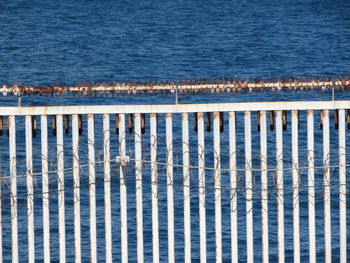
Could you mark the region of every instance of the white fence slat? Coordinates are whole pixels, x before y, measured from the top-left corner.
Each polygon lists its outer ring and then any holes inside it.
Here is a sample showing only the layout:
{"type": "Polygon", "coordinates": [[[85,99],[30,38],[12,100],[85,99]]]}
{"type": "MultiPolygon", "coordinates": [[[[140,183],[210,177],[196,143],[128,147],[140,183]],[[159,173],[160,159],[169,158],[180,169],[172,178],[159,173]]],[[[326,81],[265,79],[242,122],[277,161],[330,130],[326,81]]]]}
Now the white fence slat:
{"type": "Polygon", "coordinates": [[[345,122],[345,109],[339,109],[339,167],[339,211],[340,227],[339,231],[340,235],[340,262],[345,263],[347,260],[347,244],[346,209],[346,145],[345,122]]]}
{"type": "Polygon", "coordinates": [[[183,184],[184,190],[183,188],[184,208],[184,253],[185,263],[191,263],[191,226],[190,191],[190,168],[189,170],[190,162],[190,157],[189,136],[188,117],[188,113],[182,113],[182,137],[183,159],[183,184]]]}
{"type": "Polygon", "coordinates": [[[299,205],[299,179],[300,181],[299,174],[299,160],[298,153],[299,149],[298,144],[299,146],[298,133],[298,111],[294,110],[292,112],[292,120],[291,118],[292,126],[292,169],[293,169],[292,173],[293,195],[292,194],[293,202],[293,227],[294,257],[294,263],[300,263],[300,238],[299,205]]]}
{"type": "Polygon", "coordinates": [[[17,202],[17,184],[16,149],[16,118],[13,114],[8,118],[9,124],[8,122],[9,130],[9,153],[10,165],[11,187],[11,228],[12,250],[12,262],[18,262],[18,225],[17,202]]]}
{"type": "Polygon", "coordinates": [[[65,217],[65,196],[64,173],[64,152],[63,129],[63,120],[62,115],[56,115],[56,125],[57,147],[57,166],[58,188],[58,210],[59,222],[58,220],[59,226],[59,242],[60,258],[60,262],[66,262],[66,250],[65,217]]]}
{"type": "Polygon", "coordinates": [[[198,165],[199,187],[199,220],[200,242],[200,262],[207,262],[206,249],[206,205],[205,194],[206,190],[205,179],[205,142],[204,137],[205,139],[204,132],[204,113],[200,112],[198,115],[197,125],[198,129],[198,165]]]}
{"type": "Polygon", "coordinates": [[[89,113],[87,122],[88,126],[88,164],[89,186],[89,206],[90,228],[90,262],[97,263],[97,245],[96,212],[96,180],[95,157],[95,145],[94,128],[95,130],[94,123],[94,115],[89,113]]]}
{"type": "Polygon", "coordinates": [[[245,141],[245,167],[246,201],[246,230],[247,258],[247,262],[250,263],[254,262],[254,250],[253,246],[254,242],[253,233],[254,233],[253,228],[253,191],[252,186],[253,188],[252,165],[252,156],[251,133],[251,112],[245,110],[244,115],[244,119],[245,141]]]}
{"type": "Polygon", "coordinates": [[[283,132],[282,115],[282,111],[276,111],[275,121],[276,125],[276,176],[277,198],[277,215],[278,237],[278,263],[284,263],[285,259],[284,252],[285,254],[284,233],[284,200],[283,179],[284,181],[283,174],[283,132]]]}
{"type": "Polygon", "coordinates": [[[238,244],[237,223],[237,169],[236,171],[237,166],[236,137],[236,112],[229,112],[229,143],[230,165],[230,200],[231,232],[231,263],[238,263],[238,244]]]}
{"type": "Polygon", "coordinates": [[[143,233],[144,229],[143,228],[143,198],[142,194],[143,190],[142,181],[142,151],[141,128],[141,114],[135,114],[134,122],[135,124],[135,176],[136,184],[135,182],[136,188],[136,221],[137,227],[136,225],[137,237],[137,260],[139,263],[144,262],[144,248],[143,241],[144,243],[143,233]]]}
{"type": "Polygon", "coordinates": [[[35,262],[35,245],[34,222],[34,193],[33,180],[34,182],[33,175],[33,162],[32,139],[32,116],[28,115],[25,118],[25,131],[26,153],[26,172],[27,194],[27,211],[28,245],[28,262],[35,262]]]}
{"type": "Polygon", "coordinates": [[[112,261],[112,235],[111,202],[111,186],[110,163],[111,160],[110,155],[110,118],[109,114],[103,114],[103,142],[104,164],[104,195],[105,217],[105,252],[106,262],[111,263],[112,261]]]}
{"type": "Polygon", "coordinates": [[[74,238],[75,258],[75,262],[81,262],[81,231],[80,210],[80,182],[79,173],[80,167],[79,169],[80,164],[79,157],[79,134],[78,119],[78,115],[74,114],[72,117],[72,142],[73,164],[73,192],[74,214],[74,238]]]}
{"type": "Polygon", "coordinates": [[[168,236],[168,262],[175,262],[175,245],[174,222],[174,197],[173,164],[173,139],[172,114],[167,112],[166,117],[166,135],[167,157],[167,202],[168,236]]]}
{"type": "Polygon", "coordinates": [[[3,182],[1,176],[0,179],[0,262],[3,262],[3,237],[2,239],[3,231],[3,227],[2,206],[2,190],[3,182]]]}
{"type": "Polygon", "coordinates": [[[307,110],[307,142],[308,164],[308,204],[309,238],[309,263],[316,263],[316,234],[315,213],[316,215],[315,206],[315,184],[314,175],[315,171],[314,150],[314,114],[313,110],[307,110]]]}
{"type": "Polygon", "coordinates": [[[157,158],[157,114],[150,114],[150,137],[151,159],[151,177],[152,211],[152,237],[153,251],[153,262],[158,263],[160,259],[159,258],[159,219],[158,210],[159,212],[158,203],[158,181],[157,158]]]}
{"type": "Polygon", "coordinates": [[[331,210],[330,179],[330,153],[329,122],[329,110],[323,110],[323,149],[324,181],[324,239],[325,259],[325,263],[331,263],[332,259],[331,254],[332,250],[331,243],[331,210]]]}
{"type": "Polygon", "coordinates": [[[266,111],[260,111],[260,137],[261,171],[261,202],[262,224],[262,263],[269,263],[269,237],[268,216],[268,170],[267,172],[268,167],[267,144],[267,128],[266,115],[266,111]]]}
{"type": "Polygon", "coordinates": [[[221,203],[221,162],[220,158],[221,154],[220,149],[220,112],[214,112],[213,126],[214,146],[214,170],[215,168],[214,174],[215,196],[215,230],[216,252],[216,262],[222,262],[222,226],[221,203]]]}
{"type": "MultiPolygon", "coordinates": [[[[127,197],[126,174],[126,169],[125,165],[120,165],[120,217],[121,239],[120,241],[121,245],[121,262],[128,262],[128,249],[127,216],[127,197]]],[[[126,142],[125,119],[125,114],[119,114],[119,157],[126,157],[126,142]]]]}
{"type": "Polygon", "coordinates": [[[42,171],[42,184],[43,214],[43,236],[44,262],[49,263],[50,261],[50,204],[50,200],[49,187],[50,183],[49,180],[48,155],[48,138],[47,119],[47,115],[41,115],[41,149],[42,171]]]}

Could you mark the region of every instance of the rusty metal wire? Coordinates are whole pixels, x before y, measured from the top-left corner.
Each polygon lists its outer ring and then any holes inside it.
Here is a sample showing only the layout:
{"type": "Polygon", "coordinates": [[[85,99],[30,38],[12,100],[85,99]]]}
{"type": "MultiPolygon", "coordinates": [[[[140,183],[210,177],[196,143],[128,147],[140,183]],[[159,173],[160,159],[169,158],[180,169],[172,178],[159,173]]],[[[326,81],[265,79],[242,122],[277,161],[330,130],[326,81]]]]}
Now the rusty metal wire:
{"type": "MultiPolygon", "coordinates": [[[[244,194],[246,189],[245,186],[245,166],[240,165],[232,168],[218,168],[211,166],[202,167],[210,178],[206,183],[205,190],[213,189],[215,180],[214,171],[218,169],[222,175],[229,176],[233,169],[237,172],[237,187],[236,191],[242,195],[242,198],[245,198],[244,194]]],[[[146,180],[149,181],[149,177],[151,166],[150,156],[145,152],[142,152],[144,156],[141,161],[141,167],[134,166],[135,158],[129,156],[130,163],[128,164],[129,172],[127,176],[131,178],[135,176],[135,170],[142,169],[146,180]]],[[[336,170],[340,168],[340,164],[332,164],[326,165],[323,164],[311,166],[315,171],[315,177],[314,181],[321,192],[319,193],[318,198],[323,198],[322,192],[324,185],[322,187],[323,181],[323,173],[326,168],[330,170],[331,174],[336,173],[336,170]]],[[[166,161],[157,161],[158,173],[158,180],[166,174],[167,167],[171,166],[175,169],[173,174],[181,177],[184,166],[178,158],[174,158],[173,164],[170,164],[166,161]]],[[[261,167],[251,167],[250,169],[253,174],[253,192],[254,198],[261,198],[260,178],[261,167]]],[[[88,173],[87,168],[92,163],[95,169],[102,168],[107,162],[98,158],[95,162],[91,163],[79,163],[80,176],[82,181],[87,181],[86,173],[88,173]]],[[[294,168],[298,170],[299,177],[307,172],[310,167],[304,162],[296,167],[293,163],[281,169],[286,173],[284,177],[289,177],[294,168]]],[[[274,164],[270,164],[266,171],[269,173],[269,182],[267,186],[271,193],[277,187],[276,178],[277,169],[274,164]]],[[[197,163],[193,163],[188,166],[190,173],[189,173],[191,184],[197,183],[197,172],[199,167],[197,163]]],[[[51,176],[55,176],[58,171],[64,171],[67,179],[71,178],[71,172],[77,167],[69,166],[62,170],[54,169],[50,169],[47,173],[51,176]]],[[[10,183],[12,176],[3,171],[0,181],[2,181],[1,185],[11,191],[10,183]]],[[[34,179],[36,187],[38,188],[37,182],[41,181],[42,171],[30,173],[34,179]]],[[[303,180],[299,179],[299,190],[305,192],[309,187],[307,184],[307,179],[303,180]]],[[[177,180],[172,184],[178,191],[183,187],[182,180],[177,180]]],[[[334,179],[330,186],[333,190],[338,191],[339,183],[337,179],[334,179]]],[[[284,182],[286,193],[287,195],[292,189],[292,182],[284,182]]],[[[26,173],[16,175],[17,178],[25,178],[29,175],[26,173]]],[[[119,178],[119,168],[112,173],[119,178]]],[[[229,187],[223,185],[222,190],[225,192],[229,190],[229,187]]],[[[107,161],[110,163],[116,163],[115,157],[107,161]]],[[[350,167],[350,163],[346,163],[344,167],[350,167]]],[[[56,183],[50,182],[51,188],[56,183]]],[[[350,191],[345,194],[350,196],[350,191]]],[[[259,155],[253,158],[261,158],[259,155]]]]}

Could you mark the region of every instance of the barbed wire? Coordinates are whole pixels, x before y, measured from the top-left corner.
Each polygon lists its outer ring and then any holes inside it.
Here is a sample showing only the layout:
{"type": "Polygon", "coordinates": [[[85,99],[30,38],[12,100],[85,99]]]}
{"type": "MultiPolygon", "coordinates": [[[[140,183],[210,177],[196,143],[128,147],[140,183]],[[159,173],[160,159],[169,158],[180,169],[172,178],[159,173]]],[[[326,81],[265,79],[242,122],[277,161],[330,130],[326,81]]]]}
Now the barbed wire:
{"type": "MultiPolygon", "coordinates": [[[[249,170],[245,168],[220,168],[220,169],[213,167],[206,167],[208,166],[201,167],[197,165],[189,165],[189,166],[181,164],[169,164],[165,162],[161,162],[157,161],[156,164],[158,165],[175,167],[179,167],[183,168],[186,167],[190,169],[197,169],[201,168],[205,170],[215,171],[219,170],[221,172],[230,172],[234,170],[238,172],[249,170]]],[[[319,166],[321,165],[309,166],[298,166],[297,168],[293,167],[283,168],[269,168],[265,169],[266,172],[287,171],[310,169],[310,168],[315,169],[324,169],[328,168],[331,169],[343,167],[350,167],[350,162],[342,166],[338,165],[327,165],[319,166]]],[[[72,171],[73,169],[80,168],[88,167],[91,163],[84,164],[80,164],[79,166],[74,166],[67,168],[62,169],[50,170],[45,173],[51,174],[55,174],[58,172],[72,171]]],[[[27,177],[27,174],[14,175],[16,176],[9,175],[5,176],[1,176],[0,179],[10,179],[14,177],[20,178],[21,177],[27,177]]],[[[114,158],[109,161],[97,161],[92,163],[94,165],[99,164],[103,164],[107,162],[111,163],[115,163],[116,161],[114,158]]],[[[134,158],[129,158],[130,161],[141,161],[141,163],[154,163],[149,160],[138,160],[134,158]]],[[[38,172],[32,173],[29,175],[36,177],[44,174],[44,172],[38,172]]],[[[260,172],[263,170],[260,168],[249,168],[250,171],[255,172],[260,172]]],[[[135,167],[135,171],[139,168],[135,167]]]]}
{"type": "Polygon", "coordinates": [[[333,81],[331,78],[309,77],[291,78],[285,79],[275,78],[264,80],[263,78],[259,79],[245,78],[220,78],[185,80],[165,82],[161,81],[150,82],[146,83],[125,81],[112,83],[107,82],[103,83],[96,83],[79,82],[70,86],[62,86],[58,83],[52,86],[35,86],[24,84],[19,85],[16,81],[13,85],[4,84],[0,88],[0,93],[4,96],[45,95],[61,95],[67,93],[82,95],[96,95],[105,96],[117,94],[124,95],[161,94],[189,94],[205,94],[222,93],[226,92],[235,94],[259,92],[287,92],[298,91],[302,92],[313,91],[324,92],[333,88],[336,91],[349,91],[350,75],[346,78],[345,76],[339,77],[338,75],[333,81]]]}
{"type": "MultiPolygon", "coordinates": [[[[283,151],[281,156],[271,153],[267,157],[260,154],[253,154],[251,160],[246,160],[245,153],[238,150],[233,154],[222,148],[219,155],[211,145],[201,148],[201,153],[196,150],[186,152],[189,158],[189,166],[183,163],[183,141],[174,140],[171,145],[164,145],[161,132],[150,146],[148,140],[141,140],[141,159],[134,158],[135,150],[135,144],[129,141],[133,136],[141,136],[132,131],[127,137],[126,133],[118,138],[128,141],[124,154],[129,157],[129,162],[126,175],[128,180],[137,180],[137,174],[142,170],[143,185],[148,184],[164,184],[163,178],[167,178],[167,184],[171,184],[176,191],[186,187],[185,181],[189,182],[191,190],[191,195],[195,197],[201,193],[210,192],[217,188],[217,180],[221,181],[220,189],[221,193],[220,198],[224,195],[232,199],[234,194],[242,200],[246,200],[247,182],[251,183],[252,199],[262,199],[262,191],[267,191],[269,200],[283,197],[285,201],[296,197],[292,194],[296,188],[301,195],[312,187],[315,193],[313,199],[324,199],[324,192],[326,188],[331,190],[333,194],[341,192],[339,178],[332,178],[330,182],[325,182],[323,176],[324,171],[328,170],[332,174],[342,167],[350,167],[350,163],[346,163],[345,166],[329,162],[337,158],[332,158],[331,153],[339,152],[338,148],[332,148],[320,166],[320,158],[314,158],[314,164],[310,165],[309,160],[293,164],[288,147],[283,151]],[[281,196],[281,185],[277,184],[276,172],[280,171],[284,172],[283,196],[281,196]],[[314,173],[314,178],[311,186],[308,180],[301,180],[302,175],[306,174],[311,167],[314,173]],[[204,186],[199,186],[199,168],[205,172],[206,181],[204,186]],[[293,183],[290,176],[293,170],[298,172],[298,184],[293,183]],[[268,184],[261,185],[260,176],[263,171],[268,177],[268,184]],[[152,181],[151,174],[153,168],[157,169],[156,181],[152,181]],[[252,174],[252,181],[248,182],[245,173],[248,169],[252,174]],[[230,183],[230,179],[233,172],[235,173],[235,188],[230,183]],[[203,166],[199,165],[199,160],[204,158],[205,163],[209,158],[210,162],[203,166]],[[231,158],[235,159],[235,167],[227,167],[231,158]],[[284,168],[277,167],[277,162],[283,158],[284,168]],[[152,161],[151,155],[152,151],[157,155],[156,162],[152,161]],[[172,179],[168,175],[168,168],[172,168],[173,172],[172,179]],[[183,175],[182,168],[189,169],[188,175],[183,175]],[[168,160],[171,154],[173,161],[168,160]],[[266,169],[262,170],[263,164],[266,169]],[[136,166],[138,160],[140,165],[136,166]],[[220,166],[215,167],[215,163],[220,166]],[[217,174],[221,178],[216,178],[217,174]],[[286,162],[290,165],[285,166],[286,162]]],[[[93,143],[88,139],[87,143],[95,148],[95,157],[94,161],[89,160],[88,147],[81,147],[77,157],[72,151],[55,152],[56,157],[63,155],[64,169],[57,169],[58,161],[55,157],[51,160],[36,151],[32,155],[35,160],[34,169],[40,167],[39,162],[44,156],[50,167],[46,172],[36,172],[26,171],[12,176],[10,170],[8,175],[2,168],[0,180],[2,188],[7,190],[6,195],[11,198],[15,196],[11,191],[11,183],[14,178],[27,178],[28,175],[32,177],[35,189],[33,196],[29,196],[22,188],[20,193],[16,192],[16,197],[23,195],[29,198],[38,197],[45,198],[40,187],[43,183],[49,185],[50,195],[46,198],[51,199],[53,193],[61,191],[55,186],[64,185],[57,173],[64,172],[64,180],[69,180],[62,191],[74,193],[74,189],[84,187],[83,183],[97,184],[100,180],[106,180],[103,168],[108,162],[111,170],[107,177],[111,181],[119,177],[119,168],[115,156],[109,160],[104,160],[106,151],[113,155],[112,152],[116,152],[116,147],[110,149],[108,145],[112,145],[111,140],[103,143],[101,150],[97,149],[98,142],[93,143]],[[90,173],[83,171],[93,165],[96,175],[93,182],[89,182],[89,176],[82,176],[90,173]],[[75,185],[75,181],[70,173],[79,168],[79,185],[75,185]],[[44,174],[49,176],[49,181],[44,183],[40,179],[44,174]],[[71,165],[74,159],[78,160],[79,166],[71,165]],[[57,174],[57,180],[51,180],[52,176],[57,174]],[[65,152],[69,153],[66,157],[65,152]]],[[[164,195],[164,191],[160,191],[157,195],[164,195]]],[[[345,190],[345,195],[350,195],[349,191],[345,190]]],[[[310,152],[307,151],[306,156],[310,157],[310,152]]],[[[75,200],[81,200],[79,195],[75,200]]],[[[7,198],[2,194],[1,199],[7,198]]],[[[151,200],[144,199],[145,203],[151,200]]],[[[23,164],[18,166],[23,168],[23,164]]]]}
{"type": "MultiPolygon", "coordinates": [[[[329,169],[332,175],[337,169],[350,167],[350,163],[347,163],[343,166],[338,164],[320,165],[315,165],[311,166],[305,165],[297,165],[293,164],[287,167],[279,168],[270,166],[266,169],[256,168],[252,167],[248,169],[253,173],[252,181],[254,193],[259,195],[261,190],[260,187],[262,185],[256,183],[256,179],[260,173],[264,172],[267,173],[270,179],[268,184],[264,186],[270,188],[277,187],[276,178],[276,172],[281,171],[290,173],[295,170],[298,172],[298,185],[299,190],[307,189],[311,186],[306,186],[300,178],[302,174],[307,173],[310,168],[314,170],[313,188],[329,186],[333,188],[339,186],[339,182],[333,177],[333,184],[319,185],[325,180],[318,175],[323,174],[325,169],[329,169]]],[[[178,168],[185,168],[189,169],[189,176],[191,180],[191,183],[198,181],[198,178],[192,176],[193,173],[197,173],[199,168],[210,172],[207,176],[211,176],[210,180],[206,182],[206,188],[212,188],[215,184],[215,172],[219,171],[220,175],[227,174],[230,176],[231,171],[236,173],[236,188],[243,192],[246,190],[245,183],[245,174],[247,168],[242,168],[237,166],[232,168],[222,168],[194,165],[192,164],[188,166],[180,163],[170,163],[162,161],[156,161],[158,177],[158,182],[162,175],[167,173],[167,167],[178,168]]],[[[81,171],[82,169],[93,165],[95,170],[97,165],[102,167],[106,163],[116,163],[116,158],[108,160],[98,160],[94,162],[80,163],[79,166],[74,166],[66,167],[63,169],[55,169],[44,172],[37,172],[12,175],[2,175],[0,178],[2,182],[15,178],[25,178],[29,175],[33,177],[37,188],[38,177],[40,177],[44,174],[51,175],[55,175],[59,172],[70,172],[77,168],[81,171]]],[[[143,176],[151,174],[150,173],[152,161],[144,158],[140,160],[129,157],[129,160],[127,177],[130,178],[134,177],[136,171],[143,169],[143,176]],[[133,165],[134,161],[140,161],[140,167],[133,165]],[[131,176],[130,171],[133,171],[131,176]]],[[[183,188],[183,184],[171,182],[178,189],[183,188]]],[[[178,175],[180,171],[173,171],[174,179],[179,179],[178,175]]],[[[116,171],[111,172],[111,177],[119,172],[115,170],[116,171]]],[[[69,178],[70,174],[68,173],[64,173],[65,178],[69,178]]],[[[284,182],[285,187],[292,183],[284,182]]],[[[182,182],[187,178],[182,176],[182,182]]],[[[81,172],[80,177],[84,180],[81,172]]],[[[53,184],[53,182],[46,182],[49,184],[53,184]]],[[[88,181],[88,176],[84,178],[88,181]]],[[[7,186],[10,190],[10,185],[7,186]]],[[[223,189],[227,188],[225,185],[223,189]]],[[[96,173],[97,175],[101,173],[96,173]]]]}

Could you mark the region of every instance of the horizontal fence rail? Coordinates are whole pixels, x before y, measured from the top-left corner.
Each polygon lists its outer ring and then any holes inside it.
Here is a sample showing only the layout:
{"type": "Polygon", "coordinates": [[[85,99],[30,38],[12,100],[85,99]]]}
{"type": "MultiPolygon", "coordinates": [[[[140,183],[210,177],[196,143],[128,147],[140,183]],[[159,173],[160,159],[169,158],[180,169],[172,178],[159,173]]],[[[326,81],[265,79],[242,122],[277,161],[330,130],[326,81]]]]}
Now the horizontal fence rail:
{"type": "Polygon", "coordinates": [[[349,194],[347,183],[348,128],[350,130],[350,101],[303,101],[299,102],[273,102],[171,105],[82,106],[46,107],[0,107],[1,132],[0,179],[0,260],[17,262],[21,259],[31,262],[71,261],[142,262],[181,261],[282,262],[347,262],[349,255],[347,240],[347,219],[350,212],[346,205],[349,194]]]}

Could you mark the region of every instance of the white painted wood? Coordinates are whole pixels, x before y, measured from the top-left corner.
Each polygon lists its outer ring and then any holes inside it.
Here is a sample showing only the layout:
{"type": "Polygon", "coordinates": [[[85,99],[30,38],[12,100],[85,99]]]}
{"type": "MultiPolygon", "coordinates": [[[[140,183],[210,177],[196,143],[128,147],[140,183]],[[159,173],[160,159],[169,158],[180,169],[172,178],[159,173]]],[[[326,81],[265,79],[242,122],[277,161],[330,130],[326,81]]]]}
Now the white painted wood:
{"type": "Polygon", "coordinates": [[[233,108],[236,111],[259,111],[263,110],[267,111],[284,110],[315,110],[324,109],[331,110],[345,108],[350,108],[350,100],[336,101],[302,101],[258,102],[230,103],[215,103],[207,104],[203,103],[199,104],[183,104],[139,105],[102,105],[78,106],[58,106],[36,107],[0,107],[0,111],[4,116],[15,115],[19,116],[32,115],[38,115],[75,114],[104,114],[127,113],[172,113],[195,112],[214,112],[218,111],[225,112],[232,111],[233,108]]]}
{"type": "Polygon", "coordinates": [[[250,263],[254,262],[254,245],[253,216],[253,191],[252,186],[253,188],[252,165],[252,156],[251,133],[251,112],[245,110],[244,115],[244,119],[245,141],[245,177],[246,183],[245,181],[246,191],[246,230],[247,258],[247,262],[250,263]]]}
{"type": "Polygon", "coordinates": [[[332,240],[331,233],[331,202],[330,183],[331,185],[330,178],[330,152],[329,121],[329,110],[323,110],[323,149],[324,181],[324,239],[325,259],[325,263],[331,263],[332,259],[332,251],[331,238],[332,240]]]}
{"type": "Polygon", "coordinates": [[[315,206],[315,188],[314,171],[315,167],[314,160],[314,114],[313,110],[307,110],[307,135],[308,167],[308,210],[309,232],[309,263],[316,263],[316,234],[315,213],[316,215],[315,206]]]}
{"type": "MultiPolygon", "coordinates": [[[[121,241],[120,239],[121,247],[121,262],[128,262],[128,249],[127,216],[127,196],[126,173],[126,168],[124,165],[120,165],[120,215],[121,241]]],[[[125,119],[125,114],[119,114],[119,156],[124,157],[126,156],[126,142],[125,119]]]]}
{"type": "Polygon", "coordinates": [[[28,115],[25,118],[25,130],[26,136],[25,134],[26,148],[26,172],[27,194],[27,217],[28,239],[28,262],[35,262],[35,245],[34,222],[34,190],[33,185],[34,181],[33,176],[33,162],[32,139],[32,116],[28,115]]]}
{"type": "Polygon", "coordinates": [[[215,168],[214,174],[215,196],[215,230],[216,252],[216,262],[222,262],[222,225],[221,202],[221,162],[220,157],[221,159],[220,138],[220,112],[214,112],[213,124],[214,148],[214,170],[215,168]]]}
{"type": "Polygon", "coordinates": [[[88,116],[88,161],[89,167],[88,165],[89,185],[89,206],[90,228],[90,262],[97,263],[97,240],[96,217],[96,180],[95,157],[95,145],[94,128],[95,130],[94,123],[94,115],[90,114],[88,116]]]}
{"type": "Polygon", "coordinates": [[[41,115],[41,143],[42,177],[42,184],[43,214],[43,235],[44,263],[50,263],[50,197],[49,188],[50,182],[48,163],[48,134],[47,115],[41,115]]]}
{"type": "Polygon", "coordinates": [[[167,202],[168,236],[168,262],[175,263],[175,244],[174,221],[174,189],[173,166],[173,139],[172,114],[167,112],[166,117],[166,135],[167,157],[167,202]]]}
{"type": "Polygon", "coordinates": [[[159,223],[158,192],[158,180],[157,157],[157,118],[156,114],[150,114],[150,137],[151,159],[151,177],[152,209],[152,234],[153,256],[153,262],[158,263],[160,259],[159,258],[159,223]]]}
{"type": "Polygon", "coordinates": [[[191,200],[190,189],[190,168],[189,170],[190,162],[190,157],[189,136],[188,113],[182,113],[182,138],[183,160],[183,184],[184,190],[183,188],[184,208],[184,253],[185,263],[191,263],[191,208],[190,204],[191,200]]]}
{"type": "Polygon", "coordinates": [[[236,140],[236,116],[235,112],[229,112],[229,141],[230,163],[230,207],[231,207],[230,211],[231,217],[231,263],[238,263],[238,244],[237,221],[237,164],[236,140]]]}
{"type": "Polygon", "coordinates": [[[276,111],[275,121],[276,125],[276,177],[277,199],[277,212],[278,244],[278,263],[284,263],[285,261],[284,227],[284,189],[283,180],[284,182],[283,173],[283,132],[282,115],[282,111],[276,111]]]}
{"type": "Polygon", "coordinates": [[[141,114],[135,114],[134,122],[135,124],[135,168],[136,190],[136,221],[137,227],[136,225],[137,239],[137,259],[139,263],[144,261],[144,248],[143,241],[144,243],[143,233],[144,229],[143,228],[143,198],[142,194],[143,190],[142,181],[142,156],[141,123],[141,114]]]}
{"type": "Polygon", "coordinates": [[[63,119],[62,115],[56,115],[56,125],[57,147],[57,166],[58,188],[58,210],[59,222],[58,220],[59,226],[59,242],[60,258],[60,262],[66,262],[66,235],[65,230],[66,232],[65,225],[65,195],[64,172],[64,152],[63,129],[63,119]]]}
{"type": "Polygon", "coordinates": [[[205,152],[204,119],[204,115],[201,111],[198,115],[197,123],[198,131],[198,165],[199,187],[199,219],[200,241],[200,260],[202,263],[207,261],[206,250],[206,201],[205,197],[206,193],[205,176],[205,152]]]}
{"type": "Polygon", "coordinates": [[[103,142],[104,164],[104,195],[105,217],[105,252],[106,262],[111,263],[112,261],[112,229],[111,206],[111,185],[110,162],[111,161],[110,154],[110,118],[109,114],[103,114],[103,142]]]}
{"type": "Polygon", "coordinates": [[[300,182],[299,171],[299,155],[298,150],[299,152],[298,129],[298,111],[294,110],[292,112],[292,136],[291,134],[292,140],[292,165],[293,171],[292,170],[293,193],[293,235],[294,251],[293,249],[294,255],[294,263],[300,263],[300,226],[299,203],[299,189],[300,185],[299,180],[300,182]]]}
{"type": "Polygon", "coordinates": [[[80,208],[80,177],[79,168],[80,164],[79,157],[79,134],[78,119],[78,115],[73,114],[72,117],[72,142],[73,164],[73,192],[74,214],[74,240],[75,258],[75,262],[81,262],[81,231],[80,208]]]}
{"type": "Polygon", "coordinates": [[[346,209],[346,145],[345,122],[345,109],[339,109],[339,167],[339,212],[340,226],[339,230],[340,236],[340,262],[343,263],[347,262],[347,244],[346,209]]]}
{"type": "Polygon", "coordinates": [[[267,142],[267,128],[266,115],[266,111],[260,111],[260,151],[261,157],[260,155],[261,161],[261,202],[262,224],[262,263],[269,263],[269,237],[268,214],[268,165],[267,142]]]}
{"type": "Polygon", "coordinates": [[[12,258],[12,262],[18,262],[18,225],[17,202],[17,169],[16,164],[17,166],[16,157],[16,118],[14,115],[10,115],[8,120],[9,132],[9,152],[10,166],[11,188],[11,224],[12,258]]]}

